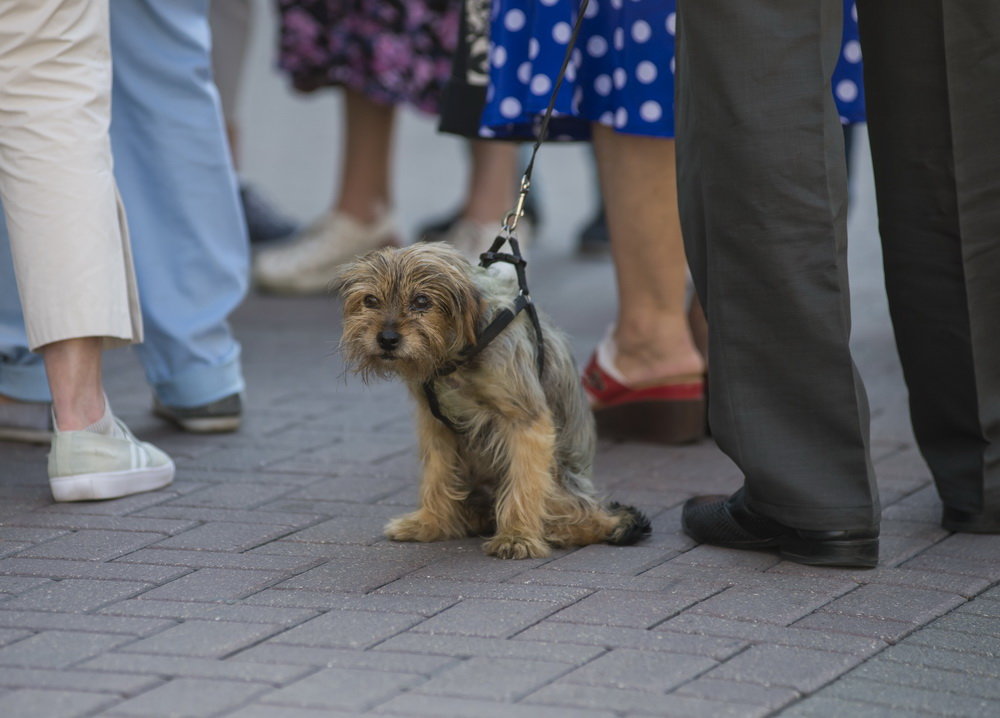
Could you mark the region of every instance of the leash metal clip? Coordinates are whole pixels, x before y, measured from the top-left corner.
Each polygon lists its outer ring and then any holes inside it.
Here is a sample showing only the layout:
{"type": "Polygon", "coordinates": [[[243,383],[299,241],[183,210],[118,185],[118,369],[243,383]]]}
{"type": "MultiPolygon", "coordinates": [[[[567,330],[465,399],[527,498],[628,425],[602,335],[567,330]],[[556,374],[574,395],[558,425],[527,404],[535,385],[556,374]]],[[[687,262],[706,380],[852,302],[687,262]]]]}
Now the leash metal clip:
{"type": "Polygon", "coordinates": [[[524,207],[531,184],[527,175],[522,176],[518,197],[514,208],[505,215],[501,229],[509,237],[515,232],[519,219],[524,215],[524,207]]]}

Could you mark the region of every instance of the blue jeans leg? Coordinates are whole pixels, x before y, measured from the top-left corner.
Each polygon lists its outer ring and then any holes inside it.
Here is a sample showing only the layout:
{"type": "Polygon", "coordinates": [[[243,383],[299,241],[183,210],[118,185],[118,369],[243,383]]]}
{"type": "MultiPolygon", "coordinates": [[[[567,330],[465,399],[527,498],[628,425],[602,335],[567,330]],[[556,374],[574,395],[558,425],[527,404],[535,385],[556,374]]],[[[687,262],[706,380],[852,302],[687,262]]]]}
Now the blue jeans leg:
{"type": "Polygon", "coordinates": [[[0,395],[24,401],[49,401],[50,395],[41,356],[28,350],[28,344],[10,251],[6,224],[0,211],[0,395]]]}
{"type": "Polygon", "coordinates": [[[114,78],[111,132],[116,176],[128,215],[143,311],[146,340],[137,350],[149,381],[162,403],[180,407],[198,406],[244,390],[239,348],[226,319],[245,297],[248,283],[249,248],[218,95],[211,73],[208,0],[111,0],[111,26],[114,78]]]}

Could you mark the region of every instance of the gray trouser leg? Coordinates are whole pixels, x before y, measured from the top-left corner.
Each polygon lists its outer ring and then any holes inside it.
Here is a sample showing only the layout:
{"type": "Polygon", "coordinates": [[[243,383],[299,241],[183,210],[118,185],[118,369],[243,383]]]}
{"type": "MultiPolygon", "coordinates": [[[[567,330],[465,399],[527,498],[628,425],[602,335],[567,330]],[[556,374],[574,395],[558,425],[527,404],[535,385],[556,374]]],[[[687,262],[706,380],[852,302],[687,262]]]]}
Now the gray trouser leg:
{"type": "Polygon", "coordinates": [[[869,456],[867,399],[849,351],[850,318],[846,258],[846,178],[842,134],[829,85],[842,34],[842,0],[682,0],[678,3],[677,104],[678,185],[683,232],[696,287],[708,313],[710,332],[710,420],[717,443],[745,473],[748,502],[758,512],[793,527],[823,529],[867,529],[878,525],[878,503],[869,456]]]}
{"type": "Polygon", "coordinates": [[[868,95],[869,122],[888,293],[894,329],[910,397],[911,418],[920,449],[929,464],[945,505],[971,513],[1000,510],[1000,4],[965,0],[863,0],[858,2],[868,95]]]}

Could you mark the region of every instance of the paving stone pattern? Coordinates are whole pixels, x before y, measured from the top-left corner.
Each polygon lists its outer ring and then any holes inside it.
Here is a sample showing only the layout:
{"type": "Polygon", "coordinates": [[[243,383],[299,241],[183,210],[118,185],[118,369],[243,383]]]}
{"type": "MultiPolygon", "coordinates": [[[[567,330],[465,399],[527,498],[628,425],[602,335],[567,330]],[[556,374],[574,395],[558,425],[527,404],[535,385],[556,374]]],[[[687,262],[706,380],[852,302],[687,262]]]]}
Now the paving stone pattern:
{"type": "MultiPolygon", "coordinates": [[[[862,364],[873,400],[873,452],[885,502],[882,564],[873,571],[814,569],[780,561],[775,554],[737,552],[695,545],[679,531],[679,505],[693,493],[733,490],[740,476],[710,441],[679,448],[601,443],[596,478],[608,495],[640,506],[653,519],[654,535],[636,547],[591,546],[536,560],[505,562],[484,555],[475,539],[427,545],[389,543],[381,535],[381,525],[416,502],[415,440],[403,389],[395,384],[364,385],[346,375],[334,351],[339,325],[334,300],[251,297],[236,316],[249,382],[247,424],[238,434],[200,437],[177,433],[148,415],[148,388],[127,352],[109,355],[109,389],[115,405],[137,433],[161,445],[178,459],[178,479],[168,490],[107,502],[55,506],[44,481],[44,448],[3,443],[0,452],[0,715],[11,716],[469,716],[502,717],[943,715],[1000,715],[1000,537],[946,534],[938,525],[938,501],[899,410],[901,386],[887,335],[863,317],[855,333],[862,364]]],[[[537,261],[542,304],[571,335],[582,360],[612,314],[608,264],[565,260],[551,252],[537,261]],[[583,283],[602,290],[569,296],[563,289],[583,283]]]]}

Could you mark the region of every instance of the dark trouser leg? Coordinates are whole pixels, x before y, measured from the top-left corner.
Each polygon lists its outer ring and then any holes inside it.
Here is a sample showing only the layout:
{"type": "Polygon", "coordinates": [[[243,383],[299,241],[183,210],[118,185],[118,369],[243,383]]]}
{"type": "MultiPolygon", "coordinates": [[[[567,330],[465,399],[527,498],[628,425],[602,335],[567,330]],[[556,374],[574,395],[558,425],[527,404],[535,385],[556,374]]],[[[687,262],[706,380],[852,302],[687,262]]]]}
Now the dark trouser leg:
{"type": "Polygon", "coordinates": [[[858,2],[864,53],[870,131],[890,310],[910,399],[911,416],[918,444],[930,467],[945,505],[968,513],[992,512],[1000,526],[1000,7],[996,3],[947,0],[866,0],[858,2]]]}
{"type": "Polygon", "coordinates": [[[815,529],[869,529],[878,525],[877,499],[869,457],[867,401],[848,348],[850,322],[846,259],[846,178],[842,132],[830,90],[830,77],[838,54],[842,25],[842,0],[803,3],[799,0],[679,0],[678,99],[677,155],[682,226],[696,287],[708,313],[710,332],[711,425],[717,443],[744,471],[749,505],[757,512],[792,527],[815,529]]]}

